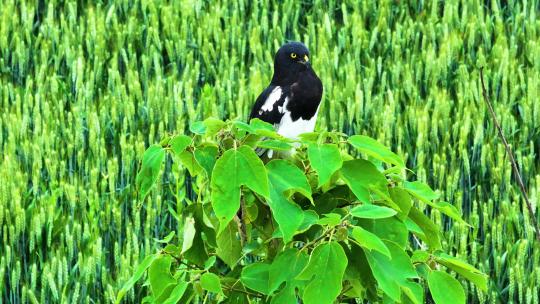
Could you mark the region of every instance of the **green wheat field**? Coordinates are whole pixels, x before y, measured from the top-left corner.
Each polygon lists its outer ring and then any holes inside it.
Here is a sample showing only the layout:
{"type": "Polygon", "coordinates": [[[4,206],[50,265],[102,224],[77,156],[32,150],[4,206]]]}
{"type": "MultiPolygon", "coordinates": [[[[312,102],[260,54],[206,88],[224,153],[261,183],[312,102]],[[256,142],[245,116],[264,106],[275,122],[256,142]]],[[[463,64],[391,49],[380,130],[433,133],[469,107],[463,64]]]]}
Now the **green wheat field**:
{"type": "MultiPolygon", "coordinates": [[[[192,194],[188,178],[179,198],[170,194],[173,181],[170,167],[144,205],[136,195],[135,178],[144,149],[169,133],[186,133],[191,122],[210,117],[246,120],[254,100],[271,80],[274,52],[287,40],[303,41],[310,48],[312,64],[326,87],[316,129],[368,135],[387,145],[407,160],[407,166],[460,210],[473,228],[453,221],[436,211],[425,210],[445,231],[444,250],[472,264],[490,276],[487,294],[462,280],[469,303],[540,303],[540,246],[535,241],[533,227],[500,139],[482,97],[478,67],[483,66],[487,87],[504,132],[515,153],[532,203],[536,211],[540,195],[540,8],[539,0],[513,1],[291,1],[164,1],[156,0],[64,1],[34,1],[0,0],[0,241],[0,303],[111,303],[143,257],[163,245],[156,241],[178,228],[169,210],[192,194]]],[[[141,282],[125,296],[125,303],[139,303],[149,290],[141,282]]]]}

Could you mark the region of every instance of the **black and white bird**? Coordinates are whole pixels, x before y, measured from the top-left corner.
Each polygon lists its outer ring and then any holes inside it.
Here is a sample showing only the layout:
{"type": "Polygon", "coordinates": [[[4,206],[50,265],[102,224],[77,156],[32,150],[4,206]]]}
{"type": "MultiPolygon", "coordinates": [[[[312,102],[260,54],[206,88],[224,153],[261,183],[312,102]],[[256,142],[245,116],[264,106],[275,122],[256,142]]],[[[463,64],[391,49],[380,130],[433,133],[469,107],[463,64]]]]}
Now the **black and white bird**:
{"type": "Polygon", "coordinates": [[[269,86],[259,95],[251,112],[250,119],[257,118],[274,125],[277,133],[285,137],[295,139],[300,134],[313,131],[315,126],[317,116],[323,92],[322,82],[311,67],[309,49],[301,42],[289,42],[281,47],[274,56],[274,73],[269,86]]]}

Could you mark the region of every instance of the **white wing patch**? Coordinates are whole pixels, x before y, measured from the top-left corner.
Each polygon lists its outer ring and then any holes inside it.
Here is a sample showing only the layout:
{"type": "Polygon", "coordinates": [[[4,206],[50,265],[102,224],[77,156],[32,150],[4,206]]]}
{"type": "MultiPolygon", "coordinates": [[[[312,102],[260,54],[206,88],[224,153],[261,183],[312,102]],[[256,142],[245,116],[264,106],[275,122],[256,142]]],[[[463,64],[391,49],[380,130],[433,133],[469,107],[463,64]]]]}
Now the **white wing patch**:
{"type": "Polygon", "coordinates": [[[277,86],[272,91],[259,111],[259,115],[260,115],[265,111],[272,111],[273,108],[275,103],[280,99],[282,94],[282,90],[281,87],[277,86]]]}

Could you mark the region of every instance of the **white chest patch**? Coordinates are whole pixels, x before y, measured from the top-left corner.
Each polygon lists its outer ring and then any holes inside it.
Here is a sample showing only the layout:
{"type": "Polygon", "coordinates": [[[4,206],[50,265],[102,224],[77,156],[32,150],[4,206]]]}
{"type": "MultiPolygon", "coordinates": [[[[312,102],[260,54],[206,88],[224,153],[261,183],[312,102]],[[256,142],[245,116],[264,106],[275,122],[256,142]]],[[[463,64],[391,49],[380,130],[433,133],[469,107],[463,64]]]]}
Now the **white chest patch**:
{"type": "Polygon", "coordinates": [[[259,111],[259,115],[266,111],[272,111],[273,108],[275,103],[279,100],[282,94],[282,92],[281,87],[277,86],[279,87],[274,88],[259,111]]]}
{"type": "MultiPolygon", "coordinates": [[[[291,113],[286,110],[280,122],[280,123],[277,127],[277,133],[285,137],[293,139],[297,139],[298,135],[309,132],[313,131],[315,126],[318,113],[318,108],[315,114],[311,119],[307,120],[300,118],[294,121],[292,120],[291,113]]],[[[287,105],[285,103],[284,107],[287,105]]]]}

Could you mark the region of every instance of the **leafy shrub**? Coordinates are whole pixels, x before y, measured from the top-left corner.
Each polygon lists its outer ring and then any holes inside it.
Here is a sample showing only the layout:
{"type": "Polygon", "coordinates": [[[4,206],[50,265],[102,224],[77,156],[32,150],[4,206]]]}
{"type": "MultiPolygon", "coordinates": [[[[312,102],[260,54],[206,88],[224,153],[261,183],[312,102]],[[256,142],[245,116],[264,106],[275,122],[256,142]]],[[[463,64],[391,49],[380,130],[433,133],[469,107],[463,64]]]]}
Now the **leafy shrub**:
{"type": "Polygon", "coordinates": [[[149,256],[137,267],[133,276],[118,293],[118,303],[148,269],[147,280],[152,294],[145,299],[152,303],[195,303],[199,302],[256,303],[297,303],[298,299],[307,304],[314,303],[321,304],[354,299],[390,303],[424,303],[427,289],[435,303],[465,303],[466,297],[461,284],[444,270],[452,270],[486,291],[486,277],[475,268],[441,251],[440,230],[419,207],[424,204],[437,209],[456,221],[462,221],[459,212],[449,203],[438,201],[438,194],[423,182],[406,180],[407,170],[402,158],[370,137],[357,135],[348,137],[344,134],[334,132],[306,133],[296,142],[279,136],[270,125],[255,119],[248,123],[208,119],[191,125],[193,136],[179,135],[165,138],[159,145],[152,145],[145,152],[137,181],[141,197],[145,197],[159,178],[161,168],[167,154],[171,155],[175,165],[185,166],[194,180],[194,199],[178,202],[181,212],[175,216],[183,230],[176,242],[173,231],[163,242],[168,243],[160,252],[149,256]],[[275,158],[262,160],[255,152],[261,149],[272,149],[275,158]]]}

